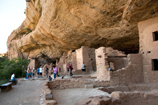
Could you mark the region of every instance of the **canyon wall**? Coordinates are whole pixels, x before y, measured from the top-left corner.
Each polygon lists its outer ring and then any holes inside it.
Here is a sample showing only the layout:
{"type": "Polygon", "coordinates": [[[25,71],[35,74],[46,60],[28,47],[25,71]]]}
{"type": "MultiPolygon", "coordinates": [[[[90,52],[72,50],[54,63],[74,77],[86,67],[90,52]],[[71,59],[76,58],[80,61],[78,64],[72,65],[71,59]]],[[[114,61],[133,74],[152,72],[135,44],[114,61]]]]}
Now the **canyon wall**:
{"type": "Polygon", "coordinates": [[[23,58],[37,58],[40,62],[45,63],[52,62],[61,57],[63,53],[68,51],[77,49],[81,47],[81,46],[85,46],[97,48],[101,46],[109,46],[127,53],[132,52],[138,52],[139,47],[138,26],[137,27],[138,22],[154,17],[158,16],[158,5],[157,0],[26,0],[27,7],[25,12],[26,14],[26,18],[23,22],[18,29],[14,30],[8,38],[7,44],[8,48],[8,55],[9,59],[11,59],[19,56],[23,58]]]}

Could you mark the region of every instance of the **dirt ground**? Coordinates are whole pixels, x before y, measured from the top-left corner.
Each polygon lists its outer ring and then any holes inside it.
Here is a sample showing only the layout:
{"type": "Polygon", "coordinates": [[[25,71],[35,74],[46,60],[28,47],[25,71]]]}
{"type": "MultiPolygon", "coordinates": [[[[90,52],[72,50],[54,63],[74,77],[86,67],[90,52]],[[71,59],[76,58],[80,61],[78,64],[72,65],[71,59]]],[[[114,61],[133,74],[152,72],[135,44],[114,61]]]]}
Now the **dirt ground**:
{"type": "Polygon", "coordinates": [[[73,105],[79,101],[83,99],[87,98],[91,96],[104,95],[111,97],[109,96],[111,95],[107,93],[96,89],[97,88],[88,88],[90,89],[82,88],[73,88],[75,89],[71,88],[73,89],[65,89],[63,90],[53,89],[52,93],[53,91],[53,96],[54,100],[56,100],[58,104],[59,105],[73,105]]]}
{"type": "MultiPolygon", "coordinates": [[[[0,93],[0,105],[44,105],[43,98],[42,89],[42,85],[44,82],[49,80],[35,79],[37,80],[21,80],[19,81],[19,85],[15,85],[11,86],[14,88],[12,90],[8,92],[0,93]]],[[[57,101],[58,105],[72,105],[81,100],[87,98],[91,96],[104,95],[111,96],[107,93],[93,88],[85,89],[87,88],[76,88],[74,89],[65,89],[63,90],[53,89],[53,99],[57,101]]]]}
{"type": "Polygon", "coordinates": [[[11,86],[14,88],[11,91],[3,93],[0,93],[0,105],[39,105],[40,99],[41,99],[40,97],[42,94],[42,85],[44,81],[45,80],[21,80],[20,82],[19,80],[19,85],[15,85],[11,86]]]}

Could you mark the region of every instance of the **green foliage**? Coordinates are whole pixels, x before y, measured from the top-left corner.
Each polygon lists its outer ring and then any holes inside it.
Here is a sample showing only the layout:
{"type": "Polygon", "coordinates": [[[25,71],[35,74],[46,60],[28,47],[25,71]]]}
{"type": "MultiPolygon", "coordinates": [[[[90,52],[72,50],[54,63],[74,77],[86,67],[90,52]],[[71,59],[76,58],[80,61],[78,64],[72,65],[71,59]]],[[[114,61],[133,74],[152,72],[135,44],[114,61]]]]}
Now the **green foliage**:
{"type": "Polygon", "coordinates": [[[25,60],[20,58],[16,58],[9,61],[7,58],[8,57],[0,57],[0,85],[10,80],[11,75],[14,73],[15,73],[15,77],[17,78],[19,77],[23,77],[25,76],[24,69],[26,68],[30,61],[29,60],[25,60]]]}
{"type": "Polygon", "coordinates": [[[39,7],[39,12],[41,15],[42,11],[42,7],[39,7]]]}
{"type": "Polygon", "coordinates": [[[27,2],[31,2],[31,0],[24,0],[27,2]]]}
{"type": "Polygon", "coordinates": [[[32,30],[28,28],[26,28],[27,32],[26,34],[30,34],[28,33],[32,32],[32,30]]]}
{"type": "Polygon", "coordinates": [[[24,14],[26,14],[26,10],[24,10],[24,14]]]}

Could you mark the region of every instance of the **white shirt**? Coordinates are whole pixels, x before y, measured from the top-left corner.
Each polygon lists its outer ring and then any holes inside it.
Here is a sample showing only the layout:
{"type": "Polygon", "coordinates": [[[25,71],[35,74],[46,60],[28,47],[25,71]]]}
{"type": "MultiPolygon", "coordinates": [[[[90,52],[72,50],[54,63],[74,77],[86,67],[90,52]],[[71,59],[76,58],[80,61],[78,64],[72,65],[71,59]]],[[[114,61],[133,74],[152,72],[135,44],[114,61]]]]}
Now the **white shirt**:
{"type": "Polygon", "coordinates": [[[16,74],[12,74],[11,76],[11,80],[14,79],[15,75],[16,74]]]}
{"type": "Polygon", "coordinates": [[[42,73],[42,68],[43,67],[39,68],[39,72],[42,73]]]}
{"type": "Polygon", "coordinates": [[[82,69],[85,69],[85,66],[87,65],[83,64],[82,65],[82,69]]]}

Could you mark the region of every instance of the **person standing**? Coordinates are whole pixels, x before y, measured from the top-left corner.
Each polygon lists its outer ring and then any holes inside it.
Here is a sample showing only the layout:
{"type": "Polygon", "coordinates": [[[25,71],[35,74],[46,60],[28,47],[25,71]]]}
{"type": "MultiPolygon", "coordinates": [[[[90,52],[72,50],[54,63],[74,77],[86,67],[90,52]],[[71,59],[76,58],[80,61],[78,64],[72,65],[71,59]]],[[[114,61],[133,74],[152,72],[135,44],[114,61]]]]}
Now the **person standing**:
{"type": "Polygon", "coordinates": [[[56,74],[59,78],[58,71],[58,70],[56,66],[53,66],[54,75],[54,79],[56,78],[56,74]]]}
{"type": "Polygon", "coordinates": [[[72,70],[73,68],[71,63],[69,62],[68,66],[69,70],[69,71],[70,76],[74,75],[72,74],[72,70]]]}
{"type": "Polygon", "coordinates": [[[39,68],[37,68],[37,76],[39,79],[39,68]]]}
{"type": "Polygon", "coordinates": [[[40,78],[41,76],[42,78],[42,69],[43,71],[42,65],[39,69],[40,78]]]}
{"type": "Polygon", "coordinates": [[[48,67],[46,65],[46,75],[48,78],[48,67]]]}
{"type": "Polygon", "coordinates": [[[32,76],[34,80],[35,70],[35,65],[32,70],[32,76]]]}
{"type": "Polygon", "coordinates": [[[30,72],[31,74],[30,69],[30,67],[28,65],[27,72],[27,79],[31,78],[30,77],[30,72]]]}
{"type": "Polygon", "coordinates": [[[27,67],[24,71],[26,75],[26,79],[28,79],[27,72],[27,67]]]}
{"type": "Polygon", "coordinates": [[[82,67],[82,71],[84,72],[85,75],[86,71],[86,63],[85,65],[83,61],[82,67]]]}

